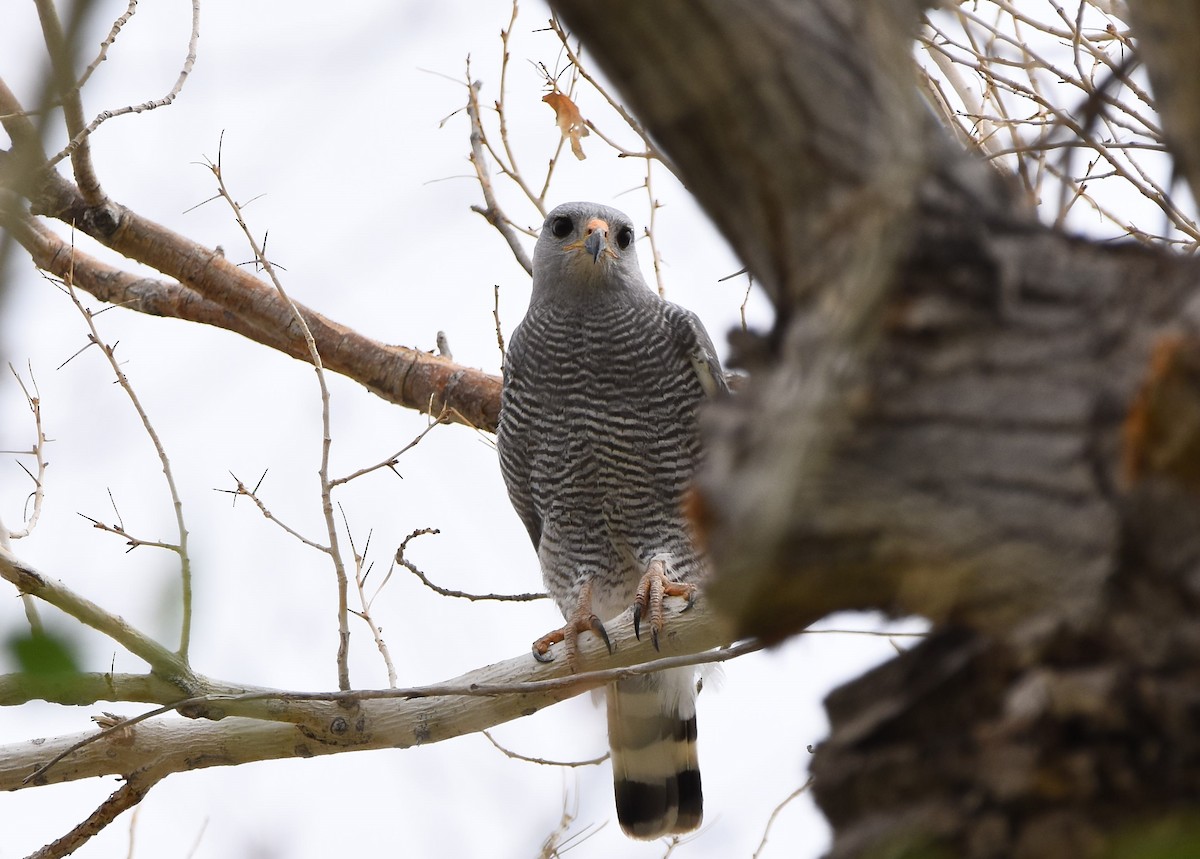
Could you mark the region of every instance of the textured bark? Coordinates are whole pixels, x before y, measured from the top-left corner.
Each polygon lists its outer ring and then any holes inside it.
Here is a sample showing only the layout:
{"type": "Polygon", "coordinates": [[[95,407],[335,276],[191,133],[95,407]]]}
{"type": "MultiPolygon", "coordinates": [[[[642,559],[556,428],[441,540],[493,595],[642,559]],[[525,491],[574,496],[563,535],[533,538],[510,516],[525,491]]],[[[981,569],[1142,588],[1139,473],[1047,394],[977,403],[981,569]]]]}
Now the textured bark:
{"type": "MultiPolygon", "coordinates": [[[[1199,686],[1200,504],[1200,339],[1197,335],[1197,262],[1134,246],[1089,244],[1041,226],[1002,177],[951,145],[914,101],[907,40],[918,9],[910,2],[635,0],[554,2],[774,300],[779,318],[770,334],[736,344],[753,377],[747,390],[711,417],[710,463],[693,506],[716,568],[710,594],[744,632],[779,638],[834,610],[856,608],[926,616],[936,623],[929,641],[830,696],[831,736],[813,758],[816,796],[836,829],[832,855],[1093,856],[1120,854],[1122,837],[1178,822],[1200,806],[1199,686]]],[[[1198,77],[1181,59],[1200,55],[1183,25],[1161,37],[1179,40],[1155,75],[1182,82],[1172,100],[1186,103],[1198,77]]],[[[1197,138],[1182,118],[1171,127],[1193,147],[1197,138]]]]}

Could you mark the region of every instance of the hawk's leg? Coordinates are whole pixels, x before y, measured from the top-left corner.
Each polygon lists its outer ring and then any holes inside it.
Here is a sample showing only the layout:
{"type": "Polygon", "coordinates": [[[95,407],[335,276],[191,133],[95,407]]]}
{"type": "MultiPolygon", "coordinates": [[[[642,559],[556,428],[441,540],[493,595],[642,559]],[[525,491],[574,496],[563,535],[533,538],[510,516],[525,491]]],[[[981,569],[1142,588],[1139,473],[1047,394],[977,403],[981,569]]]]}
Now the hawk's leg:
{"type": "Polygon", "coordinates": [[[611,654],[612,647],[607,633],[601,621],[592,611],[592,587],[589,579],[581,587],[577,607],[568,618],[564,626],[551,632],[535,641],[532,646],[533,655],[539,662],[552,662],[554,657],[549,653],[551,645],[560,642],[565,642],[568,662],[573,668],[577,658],[577,643],[579,632],[590,631],[602,639],[611,654]]]}
{"type": "Polygon", "coordinates": [[[640,639],[640,625],[643,617],[648,618],[652,643],[657,651],[659,647],[659,637],[664,625],[664,610],[663,601],[666,596],[686,596],[687,604],[682,611],[689,609],[694,605],[698,591],[697,585],[672,580],[667,576],[665,560],[657,558],[650,562],[640,582],[636,592],[633,617],[635,634],[640,639]]]}

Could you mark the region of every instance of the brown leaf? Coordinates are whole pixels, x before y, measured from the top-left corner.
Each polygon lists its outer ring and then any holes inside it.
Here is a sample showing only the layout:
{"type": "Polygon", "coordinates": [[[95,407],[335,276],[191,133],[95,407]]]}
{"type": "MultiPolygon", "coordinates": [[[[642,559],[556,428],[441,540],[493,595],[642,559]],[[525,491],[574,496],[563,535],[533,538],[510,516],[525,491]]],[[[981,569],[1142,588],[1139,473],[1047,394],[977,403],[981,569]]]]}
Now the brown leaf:
{"type": "Polygon", "coordinates": [[[572,151],[577,159],[584,160],[586,156],[583,151],[580,140],[583,136],[587,136],[589,131],[578,108],[568,96],[560,92],[552,92],[544,96],[542,100],[553,108],[556,114],[556,123],[563,136],[569,139],[572,151]]]}

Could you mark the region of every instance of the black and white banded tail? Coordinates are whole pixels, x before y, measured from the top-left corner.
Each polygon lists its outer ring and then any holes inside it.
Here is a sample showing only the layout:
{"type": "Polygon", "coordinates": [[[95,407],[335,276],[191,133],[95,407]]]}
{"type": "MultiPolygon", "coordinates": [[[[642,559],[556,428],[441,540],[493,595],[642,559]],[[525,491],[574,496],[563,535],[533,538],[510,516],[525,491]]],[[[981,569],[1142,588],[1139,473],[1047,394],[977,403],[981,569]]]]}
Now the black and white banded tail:
{"type": "Polygon", "coordinates": [[[634,838],[649,839],[696,829],[702,821],[702,788],[697,756],[694,669],[686,668],[622,680],[607,687],[607,712],[617,815],[623,831],[634,838]]]}

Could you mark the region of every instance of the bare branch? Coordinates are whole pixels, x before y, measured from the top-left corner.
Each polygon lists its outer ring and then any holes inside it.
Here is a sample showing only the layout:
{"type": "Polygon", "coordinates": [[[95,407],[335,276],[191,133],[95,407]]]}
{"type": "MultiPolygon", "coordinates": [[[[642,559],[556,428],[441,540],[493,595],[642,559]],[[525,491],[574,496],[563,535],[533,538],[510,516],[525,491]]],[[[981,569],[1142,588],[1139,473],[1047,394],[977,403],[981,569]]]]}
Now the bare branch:
{"type": "Polygon", "coordinates": [[[221,160],[218,154],[218,161],[208,164],[218,184],[219,193],[233,211],[236,220],[259,263],[270,279],[277,293],[291,312],[294,321],[302,333],[318,383],[321,407],[322,433],[319,474],[322,511],[325,522],[328,543],[324,550],[329,556],[333,564],[337,589],[339,644],[336,657],[339,688],[346,690],[350,689],[349,666],[349,638],[348,578],[340,549],[338,532],[333,510],[331,482],[329,476],[329,459],[332,442],[330,397],[321,356],[311,329],[297,305],[291,301],[276,273],[274,264],[267,259],[264,247],[257,242],[245,222],[240,205],[233,198],[225,184],[221,170],[221,160]]]}
{"type": "Polygon", "coordinates": [[[527,653],[444,683],[412,688],[318,693],[294,693],[265,690],[242,695],[214,694],[176,701],[141,716],[113,724],[98,742],[96,732],[0,747],[0,790],[150,769],[172,772],[264,760],[426,744],[489,728],[603,684],[664,669],[731,659],[764,646],[754,641],[714,651],[708,649],[728,641],[728,632],[701,602],[692,610],[676,615],[659,644],[668,656],[641,662],[654,656],[652,645],[635,637],[630,611],[607,625],[614,650],[610,654],[601,642],[588,638],[580,642],[582,665],[594,669],[574,674],[560,646],[552,663],[539,663],[527,653]],[[179,709],[193,715],[211,715],[220,721],[151,719],[167,709],[179,709]],[[31,781],[28,775],[54,760],[59,762],[31,781]],[[259,719],[237,715],[253,712],[259,719]]]}
{"type": "MultiPolygon", "coordinates": [[[[102,205],[105,198],[92,164],[83,115],[83,108],[79,90],[76,86],[76,77],[72,64],[72,48],[66,37],[53,0],[35,0],[47,50],[54,72],[55,87],[62,102],[67,129],[74,145],[70,149],[75,180],[84,201],[89,205],[102,205]]],[[[64,153],[55,158],[55,163],[68,153],[64,153]]]]}
{"type": "Polygon", "coordinates": [[[328,553],[328,547],[306,537],[274,515],[259,496],[257,491],[262,481],[261,477],[254,489],[250,489],[235,474],[231,473],[236,485],[235,490],[215,490],[236,496],[244,496],[249,498],[255,503],[263,517],[279,527],[291,536],[307,546],[323,553],[328,553]]]}
{"type": "Polygon", "coordinates": [[[493,314],[495,325],[497,343],[501,359],[501,367],[503,367],[506,359],[506,352],[499,311],[499,302],[500,288],[499,284],[494,284],[494,303],[493,314]]]}
{"type": "Polygon", "coordinates": [[[393,470],[398,463],[400,457],[415,447],[436,427],[449,422],[449,416],[444,414],[431,420],[427,426],[416,436],[402,448],[381,462],[362,468],[343,477],[330,480],[329,484],[331,488],[344,484],[370,473],[383,468],[388,468],[393,470]]]}
{"type": "Polygon", "coordinates": [[[30,855],[29,859],[57,859],[68,856],[101,831],[127,809],[138,806],[152,787],[164,778],[167,773],[142,770],[125,775],[125,783],[112,794],[83,821],[63,836],[30,855]]]}
{"type": "MultiPolygon", "coordinates": [[[[191,32],[183,65],[175,83],[165,96],[161,98],[119,108],[102,111],[85,127],[72,131],[72,139],[61,151],[49,159],[46,166],[51,168],[69,155],[74,162],[77,158],[84,158],[90,170],[90,152],[87,146],[87,139],[102,124],[113,117],[144,112],[172,104],[181,91],[195,63],[199,36],[199,22],[200,0],[192,0],[192,15],[191,32]]],[[[133,13],[134,0],[124,14],[116,20],[108,37],[102,44],[100,53],[88,68],[73,89],[73,94],[77,99],[79,90],[94,70],[106,57],[107,49],[115,39],[117,34],[133,13]]],[[[88,199],[94,205],[101,203],[103,198],[88,199]]],[[[75,176],[83,191],[84,185],[79,180],[78,168],[75,176]]]]}
{"type": "Polygon", "coordinates": [[[752,855],[751,859],[758,859],[766,845],[771,827],[784,807],[804,793],[812,786],[814,780],[811,775],[802,785],[790,794],[774,808],[766,823],[760,843],[752,855]]]}
{"type": "Polygon", "coordinates": [[[498,230],[508,245],[518,263],[528,274],[532,275],[532,263],[511,221],[499,206],[492,188],[485,150],[486,137],[482,125],[478,100],[478,95],[482,83],[467,81],[468,97],[467,112],[471,126],[470,140],[472,152],[470,159],[486,203],[484,207],[473,206],[472,210],[481,215],[498,230]]]}
{"type": "Polygon", "coordinates": [[[369,565],[364,571],[364,558],[370,542],[369,536],[363,554],[359,553],[355,544],[349,522],[343,509],[339,503],[339,509],[351,548],[354,564],[354,579],[361,609],[351,611],[366,623],[372,635],[374,643],[384,662],[388,677],[389,688],[395,688],[397,681],[397,675],[390,651],[382,635],[382,631],[372,618],[370,608],[374,599],[386,584],[391,576],[385,577],[370,599],[366,595],[365,584],[371,570],[369,565]]]}
{"type": "Polygon", "coordinates": [[[523,755],[508,749],[501,744],[485,729],[482,734],[493,746],[507,757],[511,759],[523,761],[540,765],[570,768],[599,765],[609,759],[611,755],[607,752],[593,759],[581,761],[557,761],[523,755]]]}
{"type": "Polygon", "coordinates": [[[33,395],[13,366],[9,363],[9,368],[21,389],[34,420],[35,432],[35,440],[30,450],[25,452],[35,457],[36,473],[31,473],[23,464],[17,463],[30,476],[34,487],[29,497],[31,505],[26,515],[23,527],[15,531],[3,530],[6,549],[8,540],[26,538],[36,526],[41,514],[44,497],[44,486],[47,463],[45,457],[45,448],[46,440],[41,417],[41,400],[31,366],[29,367],[30,383],[34,391],[33,395]]]}
{"type": "Polygon", "coordinates": [[[549,598],[546,593],[502,594],[476,594],[445,588],[434,583],[414,564],[405,557],[405,551],[409,542],[419,536],[441,533],[438,529],[425,528],[416,530],[408,535],[397,550],[395,560],[420,580],[426,587],[443,596],[453,597],[476,601],[524,602],[549,598]]]}
{"type": "Polygon", "coordinates": [[[104,633],[133,654],[145,660],[156,674],[180,684],[179,688],[189,688],[195,679],[183,658],[167,649],[117,616],[69,590],[57,580],[46,576],[5,550],[0,550],[0,577],[15,585],[19,592],[36,597],[56,607],[75,619],[104,633]]]}
{"type": "MultiPolygon", "coordinates": [[[[135,278],[74,251],[77,286],[129,304],[133,309],[202,322],[233,330],[300,360],[310,360],[307,346],[290,310],[268,285],[228,261],[219,249],[211,251],[110,201],[103,209],[103,218],[88,209],[72,186],[52,176],[43,196],[34,195],[68,223],[74,223],[107,246],[177,279],[182,286],[167,284],[147,278],[135,278]]],[[[478,370],[464,367],[420,350],[383,344],[366,337],[295,303],[311,332],[326,367],[354,379],[379,396],[403,406],[436,415],[443,412],[456,422],[493,432],[499,409],[500,379],[478,370]]],[[[12,206],[0,205],[0,225],[25,246],[38,266],[65,279],[72,269],[71,247],[12,206]]]]}
{"type": "MultiPolygon", "coordinates": [[[[144,430],[154,446],[171,497],[177,532],[177,544],[156,543],[151,544],[170,549],[178,556],[180,565],[182,616],[178,655],[186,663],[188,659],[192,620],[192,584],[190,558],[188,550],[188,532],[184,518],[182,500],[177,488],[171,463],[159,436],[141,402],[115,356],[115,348],[102,342],[95,323],[94,314],[83,306],[73,286],[73,278],[70,272],[65,284],[70,298],[84,319],[89,331],[89,341],[98,345],[105,356],[118,383],[126,395],[138,416],[144,430]]],[[[136,541],[131,547],[141,543],[146,541],[136,541]]],[[[92,520],[99,528],[101,523],[92,520]]],[[[118,533],[125,533],[122,526],[118,533]]]]}
{"type": "MultiPolygon", "coordinates": [[[[603,97],[629,128],[635,132],[643,141],[647,153],[664,164],[673,174],[675,171],[671,164],[654,144],[644,128],[615,97],[590,74],[581,62],[578,51],[571,46],[569,36],[559,19],[557,13],[552,13],[549,23],[549,28],[559,39],[570,63],[589,84],[603,97]]],[[[609,142],[606,137],[604,142],[609,142]]],[[[594,126],[588,125],[594,130],[594,126]]],[[[619,147],[613,146],[620,151],[619,147]]]]}

